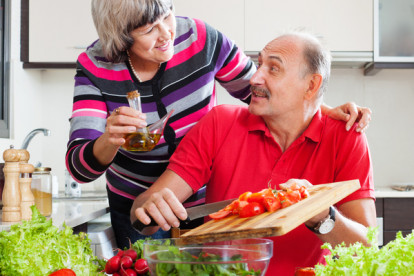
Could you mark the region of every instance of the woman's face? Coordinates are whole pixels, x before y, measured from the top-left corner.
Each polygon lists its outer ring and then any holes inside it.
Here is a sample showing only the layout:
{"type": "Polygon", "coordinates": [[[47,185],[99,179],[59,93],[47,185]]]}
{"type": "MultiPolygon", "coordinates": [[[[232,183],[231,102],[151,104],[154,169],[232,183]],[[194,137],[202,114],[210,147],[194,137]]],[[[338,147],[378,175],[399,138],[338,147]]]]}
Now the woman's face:
{"type": "Polygon", "coordinates": [[[163,15],[153,23],[138,28],[132,31],[131,35],[134,40],[134,42],[130,49],[130,53],[135,55],[144,62],[151,62],[160,63],[168,61],[172,58],[174,51],[173,43],[174,43],[176,27],[176,21],[172,11],[170,11],[163,15]]]}

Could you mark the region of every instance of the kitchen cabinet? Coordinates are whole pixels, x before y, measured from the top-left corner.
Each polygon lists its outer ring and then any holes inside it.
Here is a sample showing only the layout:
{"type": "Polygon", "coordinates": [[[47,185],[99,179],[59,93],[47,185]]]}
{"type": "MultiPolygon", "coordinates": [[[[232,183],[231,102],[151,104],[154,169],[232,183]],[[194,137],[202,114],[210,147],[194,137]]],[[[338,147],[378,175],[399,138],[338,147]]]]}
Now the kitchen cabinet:
{"type": "Polygon", "coordinates": [[[245,11],[244,4],[244,0],[212,0],[208,1],[202,0],[191,0],[191,5],[189,0],[174,0],[175,14],[179,16],[183,16],[200,19],[206,22],[224,34],[236,43],[241,49],[245,48],[244,41],[245,43],[244,34],[244,17],[245,11]]]}
{"type": "Polygon", "coordinates": [[[414,198],[406,197],[402,198],[377,198],[376,204],[377,212],[377,217],[383,217],[383,239],[384,245],[389,242],[395,239],[397,231],[401,231],[404,236],[412,232],[414,228],[414,198]]]}
{"type": "Polygon", "coordinates": [[[274,0],[245,0],[245,8],[246,12],[245,21],[245,51],[258,51],[262,49],[264,45],[279,34],[291,30],[303,30],[311,32],[325,40],[328,46],[331,51],[351,52],[355,51],[362,52],[366,51],[373,52],[373,0],[350,0],[346,1],[318,0],[311,1],[305,0],[284,1],[274,0]]]}
{"type": "Polygon", "coordinates": [[[24,68],[74,68],[76,60],[79,54],[85,50],[88,45],[98,38],[93,22],[91,14],[91,0],[73,0],[69,1],[59,0],[21,0],[21,58],[24,68]]]}

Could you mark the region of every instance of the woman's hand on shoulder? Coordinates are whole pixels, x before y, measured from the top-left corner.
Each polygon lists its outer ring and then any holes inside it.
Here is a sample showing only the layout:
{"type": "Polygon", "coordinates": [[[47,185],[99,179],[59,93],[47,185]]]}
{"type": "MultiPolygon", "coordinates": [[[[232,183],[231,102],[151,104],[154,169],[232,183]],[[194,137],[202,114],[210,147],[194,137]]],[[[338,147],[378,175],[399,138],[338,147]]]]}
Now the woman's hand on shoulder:
{"type": "Polygon", "coordinates": [[[323,114],[327,115],[332,118],[337,120],[341,120],[346,122],[346,130],[350,130],[354,123],[358,123],[356,130],[357,132],[364,133],[367,129],[371,120],[372,113],[371,109],[367,107],[363,107],[359,106],[353,102],[348,102],[344,104],[333,108],[331,108],[325,105],[322,106],[322,110],[323,114]]]}

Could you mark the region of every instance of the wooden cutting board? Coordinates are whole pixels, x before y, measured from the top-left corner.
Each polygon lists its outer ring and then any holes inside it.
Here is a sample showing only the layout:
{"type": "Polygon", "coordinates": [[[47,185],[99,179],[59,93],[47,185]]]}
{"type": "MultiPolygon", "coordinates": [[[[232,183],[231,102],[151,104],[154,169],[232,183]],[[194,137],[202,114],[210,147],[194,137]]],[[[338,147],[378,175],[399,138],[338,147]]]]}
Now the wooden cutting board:
{"type": "Polygon", "coordinates": [[[336,203],[360,188],[359,180],[353,180],[349,181],[339,182],[317,185],[309,188],[310,196],[302,201],[272,213],[267,212],[257,216],[246,218],[241,218],[235,215],[219,220],[211,220],[204,224],[183,234],[180,238],[186,243],[201,243],[225,240],[248,238],[254,238],[284,235],[298,226],[336,203]]]}

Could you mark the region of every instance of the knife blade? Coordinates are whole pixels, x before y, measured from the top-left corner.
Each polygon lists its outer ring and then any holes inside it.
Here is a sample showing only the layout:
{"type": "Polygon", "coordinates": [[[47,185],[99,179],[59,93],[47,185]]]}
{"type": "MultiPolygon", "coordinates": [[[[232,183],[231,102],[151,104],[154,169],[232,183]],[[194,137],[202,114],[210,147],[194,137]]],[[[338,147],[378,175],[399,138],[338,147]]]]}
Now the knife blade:
{"type": "MultiPolygon", "coordinates": [[[[186,220],[180,220],[180,223],[188,224],[192,220],[206,216],[210,214],[218,211],[222,209],[237,199],[229,199],[227,200],[205,204],[192,207],[186,208],[187,214],[188,215],[186,220]]],[[[146,227],[152,226],[156,226],[158,225],[152,218],[151,221],[148,225],[144,224],[139,220],[135,220],[132,224],[133,228],[140,232],[146,227]]]]}

